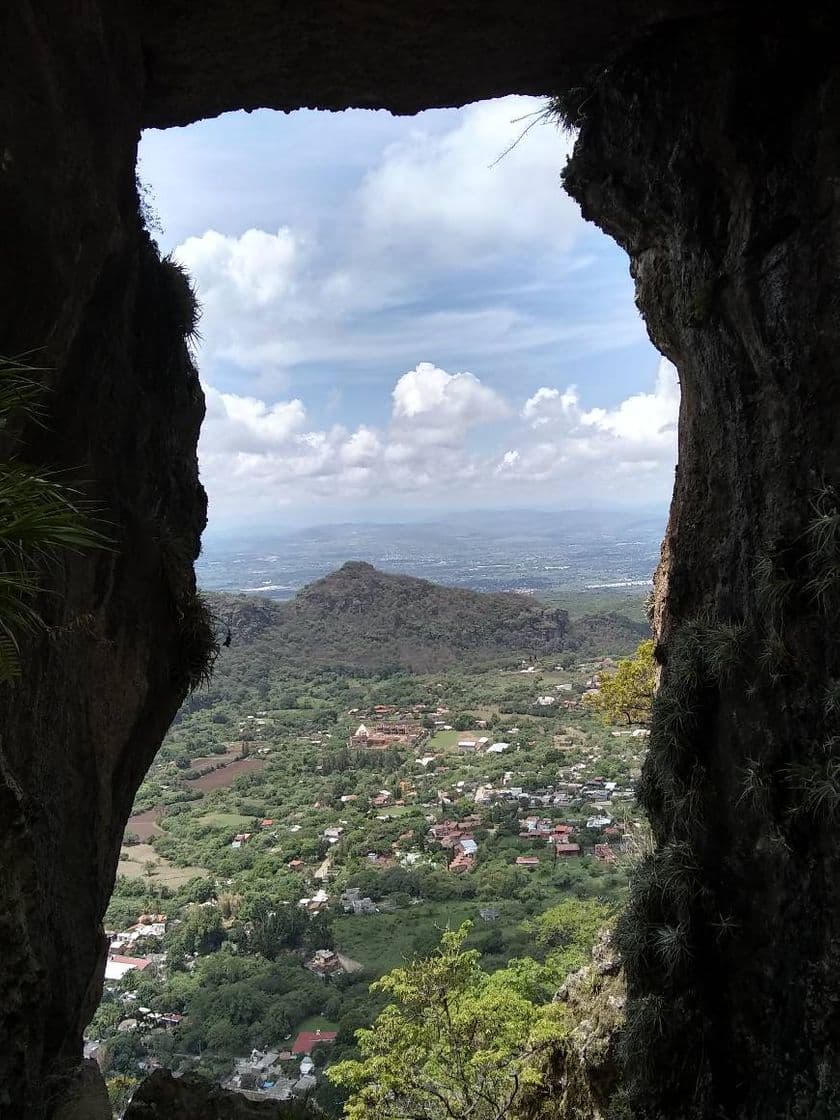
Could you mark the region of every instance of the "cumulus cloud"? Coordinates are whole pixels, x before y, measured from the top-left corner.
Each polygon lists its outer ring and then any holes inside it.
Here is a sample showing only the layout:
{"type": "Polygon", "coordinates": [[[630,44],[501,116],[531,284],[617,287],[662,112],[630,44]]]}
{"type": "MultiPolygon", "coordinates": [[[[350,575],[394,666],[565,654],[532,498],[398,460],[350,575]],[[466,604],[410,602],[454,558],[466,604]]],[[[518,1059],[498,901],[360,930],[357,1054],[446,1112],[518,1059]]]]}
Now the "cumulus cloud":
{"type": "Polygon", "coordinates": [[[644,393],[631,381],[623,402],[592,402],[583,383],[589,364],[603,377],[605,361],[593,356],[635,347],[643,337],[624,262],[582,218],[558,181],[572,141],[550,126],[537,124],[505,154],[542,106],[537,99],[510,98],[421,116],[367,134],[375,114],[356,116],[346,143],[329,145],[329,190],[324,195],[324,158],[293,198],[280,187],[279,133],[252,135],[258,157],[259,205],[242,193],[232,127],[214,153],[213,174],[198,174],[194,188],[220,177],[218,220],[210,221],[205,197],[199,235],[183,237],[173,253],[193,274],[204,310],[199,362],[206,381],[208,410],[199,450],[214,517],[257,515],[281,503],[428,501],[437,504],[477,501],[553,501],[566,489],[577,501],[622,477],[622,498],[644,497],[650,484],[665,490],[675,451],[676,381],[666,370],[644,393]],[[582,385],[581,392],[556,373],[560,357],[582,385]],[[353,135],[369,137],[361,157],[353,135]],[[437,358],[413,365],[421,354],[437,358]]]}
{"type": "Polygon", "coordinates": [[[282,227],[274,234],[258,229],[249,229],[239,237],[226,236],[210,229],[200,236],[190,237],[177,248],[176,255],[196,280],[206,300],[214,302],[220,298],[226,301],[233,297],[238,302],[261,308],[283,295],[287,295],[293,287],[300,256],[300,245],[294,233],[288,227],[282,227]]]}
{"type": "Polygon", "coordinates": [[[207,412],[203,430],[204,438],[212,442],[218,438],[220,443],[240,450],[257,451],[284,443],[294,432],[302,427],[306,418],[305,408],[299,399],[268,405],[263,401],[250,397],[218,392],[211,387],[206,387],[207,412]]]}
{"type": "Polygon", "coordinates": [[[611,435],[629,445],[639,445],[650,450],[670,451],[675,444],[680,395],[677,374],[672,364],[663,358],[659,364],[654,392],[635,394],[626,398],[615,411],[596,408],[583,414],[581,418],[584,424],[611,435]]]}
{"type": "Polygon", "coordinates": [[[325,429],[307,428],[307,413],[300,399],[267,403],[207,388],[208,414],[200,448],[203,475],[222,513],[239,511],[244,504],[257,510],[288,502],[349,501],[364,503],[383,496],[433,502],[455,494],[462,501],[570,498],[585,502],[620,481],[621,501],[664,498],[676,455],[676,422],[679,393],[675,369],[663,361],[652,392],[632,395],[613,408],[582,409],[577,390],[543,387],[519,405],[519,411],[472,373],[450,373],[430,363],[421,363],[396,379],[391,395],[391,419],[386,426],[362,424],[351,431],[339,423],[325,429]]]}
{"type": "Polygon", "coordinates": [[[487,422],[506,416],[510,408],[502,397],[469,372],[450,374],[428,362],[422,362],[400,377],[392,392],[393,414],[396,419],[415,420],[437,426],[459,423],[469,425],[487,422]]]}
{"type": "Polygon", "coordinates": [[[586,224],[558,181],[569,150],[569,138],[550,125],[537,125],[506,155],[502,156],[542,106],[538,99],[511,97],[448,112],[422,114],[407,125],[404,138],[382,146],[366,173],[346,182],[340,201],[328,216],[314,209],[305,227],[286,224],[231,233],[212,228],[182,241],[172,252],[194,277],[203,308],[201,365],[213,380],[219,367],[236,367],[250,378],[247,389],[278,390],[302,364],[360,361],[394,362],[431,344],[437,352],[461,351],[478,355],[550,346],[559,341],[582,348],[639,332],[633,310],[607,331],[601,313],[589,324],[579,315],[574,324],[533,312],[513,276],[517,256],[533,274],[533,256],[550,257],[553,271],[575,272],[587,258],[572,251],[587,234],[586,224]]]}
{"type": "Polygon", "coordinates": [[[426,258],[473,263],[515,248],[568,249],[581,229],[578,208],[560,188],[559,175],[569,154],[571,141],[554,127],[534,120],[543,107],[536,99],[508,98],[471,105],[459,113],[457,126],[441,133],[419,124],[404,138],[388,147],[379,165],[368,173],[360,193],[363,238],[383,248],[398,242],[426,258]]]}
{"type": "Polygon", "coordinates": [[[664,357],[658,365],[653,392],[633,394],[611,409],[600,407],[581,409],[578,389],[572,385],[563,391],[553,387],[542,387],[524,403],[521,415],[535,438],[521,447],[502,456],[497,465],[497,473],[512,479],[544,481],[554,478],[571,482],[586,478],[590,486],[606,484],[618,477],[634,479],[639,486],[658,485],[660,492],[669,479],[669,471],[676,459],[679,388],[677,371],[664,357]]]}
{"type": "Polygon", "coordinates": [[[564,419],[576,416],[579,397],[575,386],[570,386],[563,392],[555,388],[543,387],[539,388],[536,393],[525,402],[522,411],[522,417],[530,423],[532,427],[536,429],[559,419],[564,419]]]}

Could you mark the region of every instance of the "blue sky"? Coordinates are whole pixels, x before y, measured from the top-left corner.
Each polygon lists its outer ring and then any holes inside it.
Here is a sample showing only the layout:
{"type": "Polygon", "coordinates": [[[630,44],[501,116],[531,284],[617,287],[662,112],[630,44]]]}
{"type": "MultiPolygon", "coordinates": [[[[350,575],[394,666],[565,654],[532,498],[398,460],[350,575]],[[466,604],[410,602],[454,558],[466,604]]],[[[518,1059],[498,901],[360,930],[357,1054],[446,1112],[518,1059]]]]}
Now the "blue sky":
{"type": "Polygon", "coordinates": [[[508,98],[452,110],[438,110],[403,119],[372,111],[231,114],[182,129],[147,132],[141,143],[140,176],[151,189],[162,226],[158,242],[191,269],[204,310],[198,359],[209,404],[200,450],[202,475],[211,498],[211,523],[259,523],[277,514],[296,522],[497,504],[554,507],[665,504],[673,477],[677,391],[675,373],[651,347],[636,309],[625,254],[584,220],[559,181],[573,139],[537,117],[542,105],[534,99],[508,98]]]}

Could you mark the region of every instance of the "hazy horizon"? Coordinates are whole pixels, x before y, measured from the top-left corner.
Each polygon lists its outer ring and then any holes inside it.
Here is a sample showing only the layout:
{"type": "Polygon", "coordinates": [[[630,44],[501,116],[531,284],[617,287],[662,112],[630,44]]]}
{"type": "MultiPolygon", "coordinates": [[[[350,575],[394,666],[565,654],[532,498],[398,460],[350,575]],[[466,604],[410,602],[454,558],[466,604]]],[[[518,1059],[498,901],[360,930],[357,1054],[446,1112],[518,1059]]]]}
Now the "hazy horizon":
{"type": "Polygon", "coordinates": [[[668,503],[646,504],[624,506],[591,504],[585,507],[553,507],[546,505],[477,506],[441,508],[426,506],[413,509],[358,510],[354,516],[342,507],[332,511],[320,507],[309,516],[306,510],[285,511],[279,518],[248,518],[238,521],[231,519],[215,523],[210,520],[202,536],[203,542],[220,541],[230,537],[245,538],[292,535],[312,530],[336,531],[344,527],[355,528],[371,526],[392,528],[439,524],[481,518],[489,528],[499,525],[503,519],[520,516],[556,518],[569,517],[591,517],[661,520],[663,536],[668,515],[668,503]]]}

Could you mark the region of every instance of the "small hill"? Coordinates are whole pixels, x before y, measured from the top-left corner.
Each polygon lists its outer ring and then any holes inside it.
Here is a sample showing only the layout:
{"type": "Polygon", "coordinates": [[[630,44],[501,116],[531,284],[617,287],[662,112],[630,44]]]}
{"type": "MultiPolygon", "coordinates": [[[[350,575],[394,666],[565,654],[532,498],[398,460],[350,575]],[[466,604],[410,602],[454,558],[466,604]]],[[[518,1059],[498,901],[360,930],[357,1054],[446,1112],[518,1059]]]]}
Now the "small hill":
{"type": "Polygon", "coordinates": [[[616,617],[580,620],[571,625],[566,611],[545,606],[533,598],[512,593],[484,593],[442,586],[417,578],[385,573],[364,562],[349,562],[335,572],[303,588],[293,600],[281,603],[255,597],[212,594],[207,597],[218,616],[230,625],[236,647],[255,644],[270,648],[273,658],[369,669],[399,666],[422,672],[463,659],[473,661],[520,653],[540,655],[576,649],[586,653],[629,650],[640,640],[635,623],[616,617]]]}
{"type": "Polygon", "coordinates": [[[563,650],[569,620],[565,611],[546,607],[527,597],[511,593],[486,594],[441,586],[421,579],[381,572],[368,563],[349,562],[337,571],[303,588],[293,601],[278,603],[241,596],[210,596],[212,605],[221,618],[229,619],[236,640],[269,642],[279,659],[290,657],[367,669],[396,665],[423,672],[441,664],[450,664],[462,656],[482,659],[516,652],[549,653],[563,650]]]}

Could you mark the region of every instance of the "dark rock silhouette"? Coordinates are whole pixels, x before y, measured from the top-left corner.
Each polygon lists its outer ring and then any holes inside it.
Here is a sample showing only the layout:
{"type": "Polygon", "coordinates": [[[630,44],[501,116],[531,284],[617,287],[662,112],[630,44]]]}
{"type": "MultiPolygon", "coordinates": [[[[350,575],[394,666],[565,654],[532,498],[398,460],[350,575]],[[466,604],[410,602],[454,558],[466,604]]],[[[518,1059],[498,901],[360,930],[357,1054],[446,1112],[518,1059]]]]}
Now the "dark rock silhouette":
{"type": "Polygon", "coordinates": [[[8,0],[0,17],[0,355],[34,354],[52,390],[45,428],[24,433],[29,460],[64,472],[97,503],[116,551],[73,557],[46,573],[43,611],[51,631],[23,649],[25,676],[0,697],[0,1117],[41,1119],[57,1115],[78,1088],[81,1033],[98,999],[104,951],[100,929],[132,796],[202,659],[192,568],[206,514],[194,451],[204,403],[186,343],[192,312],[184,279],[160,260],[139,216],[134,167],[140,128],[180,124],[236,107],[382,106],[402,113],[512,92],[558,94],[558,108],[582,131],[565,181],[588,215],[626,248],[652,339],[681,371],[680,469],[658,581],[657,623],[663,684],[643,789],[659,845],[619,935],[627,970],[630,1039],[621,1094],[622,1117],[829,1118],[840,1111],[839,855],[837,582],[840,370],[837,15],[828,2],[792,7],[689,2],[419,3],[384,6],[369,0],[240,0],[61,3],[8,0]]]}

